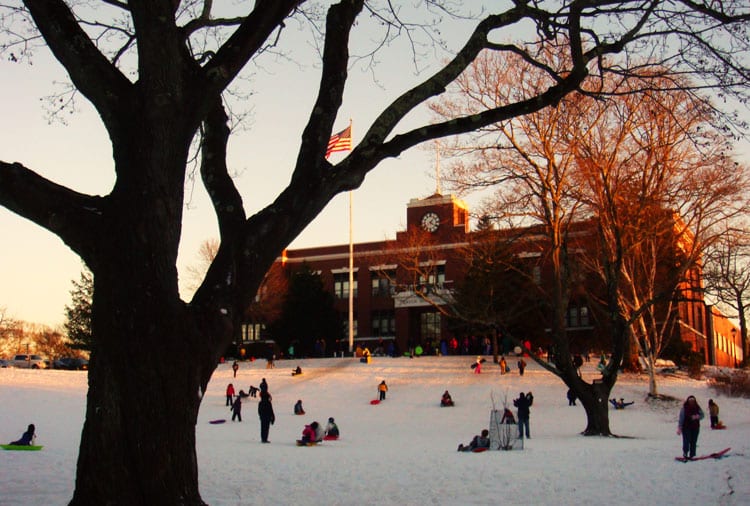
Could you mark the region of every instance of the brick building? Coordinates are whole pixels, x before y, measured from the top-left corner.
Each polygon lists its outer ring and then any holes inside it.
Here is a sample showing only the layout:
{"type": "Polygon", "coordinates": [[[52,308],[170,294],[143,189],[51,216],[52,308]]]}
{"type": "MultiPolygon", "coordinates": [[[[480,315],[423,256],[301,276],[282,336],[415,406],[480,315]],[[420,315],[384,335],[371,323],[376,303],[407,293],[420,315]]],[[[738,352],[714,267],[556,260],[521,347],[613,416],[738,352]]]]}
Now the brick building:
{"type": "MultiPolygon", "coordinates": [[[[285,251],[271,272],[296,269],[305,264],[320,275],[324,287],[334,295],[336,311],[340,314],[344,335],[348,335],[349,293],[353,293],[353,335],[357,344],[394,341],[401,352],[418,345],[431,354],[441,340],[449,341],[453,338],[470,346],[468,353],[476,353],[482,344],[476,338],[462,333],[440,312],[438,306],[452,302],[451,290],[463,280],[467,269],[466,255],[467,247],[478,232],[469,230],[469,211],[465,203],[457,198],[437,193],[424,199],[411,199],[406,208],[407,221],[405,230],[397,232],[395,240],[353,244],[353,271],[351,287],[349,270],[350,254],[349,245],[325,246],[285,251]]],[[[677,324],[673,326],[682,340],[689,342],[694,350],[703,353],[705,363],[732,366],[743,361],[738,333],[731,322],[703,300],[699,270],[693,270],[681,283],[681,295],[670,311],[677,324]]],[[[572,290],[566,314],[566,328],[574,351],[608,349],[607,319],[600,317],[586,295],[595,287],[588,286],[572,290]]],[[[530,233],[514,255],[529,261],[529,275],[536,283],[545,283],[544,237],[530,233]]],[[[530,341],[533,348],[549,345],[549,325],[543,313],[527,319],[513,334],[530,341]]],[[[248,343],[271,336],[263,336],[263,316],[256,313],[243,328],[242,342],[248,343]]],[[[574,234],[576,248],[596,248],[592,240],[593,234],[583,224],[574,234]]],[[[348,342],[338,344],[328,343],[328,351],[348,350],[348,342]]],[[[582,277],[581,283],[591,285],[596,283],[582,277]]]]}

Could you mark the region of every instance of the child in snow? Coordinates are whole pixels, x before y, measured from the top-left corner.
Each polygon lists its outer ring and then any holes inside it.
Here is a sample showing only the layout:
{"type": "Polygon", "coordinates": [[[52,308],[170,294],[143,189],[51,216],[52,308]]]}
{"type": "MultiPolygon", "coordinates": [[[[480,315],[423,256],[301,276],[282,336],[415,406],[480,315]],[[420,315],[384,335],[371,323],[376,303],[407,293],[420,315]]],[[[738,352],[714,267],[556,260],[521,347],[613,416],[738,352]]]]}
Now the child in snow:
{"type": "Polygon", "coordinates": [[[719,408],[718,404],[711,399],[709,399],[708,404],[710,419],[710,428],[714,429],[720,426],[719,417],[719,408]]]}
{"type": "Polygon", "coordinates": [[[442,396],[441,401],[441,407],[450,407],[454,406],[454,404],[452,400],[452,398],[448,391],[446,390],[442,396]]]}
{"type": "MultiPolygon", "coordinates": [[[[238,395],[234,401],[231,408],[232,413],[232,422],[236,417],[240,423],[242,421],[241,417],[242,397],[241,395],[238,395]]],[[[241,394],[243,393],[241,390],[241,394]]]]}
{"type": "Polygon", "coordinates": [[[504,357],[505,356],[501,356],[499,363],[500,370],[502,375],[506,374],[508,371],[507,366],[507,362],[504,357]]]}
{"type": "Polygon", "coordinates": [[[298,375],[302,374],[302,371],[300,366],[297,366],[296,368],[292,370],[292,376],[298,375]]]}
{"type": "Polygon", "coordinates": [[[516,421],[514,416],[511,410],[507,408],[504,408],[504,412],[502,417],[501,420],[501,424],[515,425],[516,421]]]}
{"type": "Polygon", "coordinates": [[[249,396],[255,398],[259,389],[251,385],[250,387],[249,385],[249,396]]]}
{"type": "Polygon", "coordinates": [[[319,426],[318,422],[315,421],[310,424],[305,426],[302,433],[302,437],[300,441],[302,443],[308,444],[317,440],[317,430],[319,426]]]}
{"type": "Polygon", "coordinates": [[[327,425],[325,429],[325,434],[326,438],[331,439],[338,439],[339,435],[340,435],[338,426],[335,422],[333,417],[329,417],[327,425]]]}
{"type": "Polygon", "coordinates": [[[474,371],[476,374],[480,374],[481,373],[481,369],[482,359],[480,356],[477,356],[476,361],[474,368],[474,371]]]}
{"type": "Polygon", "coordinates": [[[302,405],[302,401],[298,400],[294,406],[294,414],[297,415],[303,415],[306,413],[305,412],[302,405]]]}
{"type": "Polygon", "coordinates": [[[525,367],[526,369],[527,364],[523,358],[522,358],[517,362],[517,366],[519,370],[519,375],[522,376],[524,375],[525,367]]]}
{"type": "Polygon", "coordinates": [[[385,400],[386,396],[386,392],[389,390],[384,379],[378,386],[379,398],[380,402],[381,401],[385,400]]]}
{"type": "Polygon", "coordinates": [[[235,391],[232,383],[231,383],[227,385],[226,394],[226,406],[232,406],[234,399],[235,391]]]}
{"type": "Polygon", "coordinates": [[[9,443],[10,445],[25,446],[29,446],[33,445],[36,437],[35,430],[35,424],[29,424],[26,432],[24,432],[20,439],[16,441],[9,443]]]}
{"type": "Polygon", "coordinates": [[[628,406],[634,404],[634,402],[624,402],[624,398],[620,398],[619,400],[614,399],[610,399],[610,403],[612,403],[616,410],[617,409],[623,409],[628,406]]]}
{"type": "Polygon", "coordinates": [[[476,435],[468,445],[459,444],[457,451],[465,452],[472,451],[478,448],[489,448],[490,444],[489,431],[486,429],[482,430],[480,435],[476,435]]]}

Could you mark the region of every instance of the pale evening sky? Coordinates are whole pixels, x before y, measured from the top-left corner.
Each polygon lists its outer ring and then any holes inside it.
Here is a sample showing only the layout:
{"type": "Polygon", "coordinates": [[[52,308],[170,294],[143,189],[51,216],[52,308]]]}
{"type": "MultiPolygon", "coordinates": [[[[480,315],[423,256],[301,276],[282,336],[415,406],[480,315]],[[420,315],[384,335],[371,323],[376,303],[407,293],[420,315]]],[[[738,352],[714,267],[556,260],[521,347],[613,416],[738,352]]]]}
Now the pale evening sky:
{"type": "MultiPolygon", "coordinates": [[[[0,140],[0,160],[19,162],[51,180],[79,192],[106,196],[115,180],[108,136],[93,108],[79,97],[79,111],[66,117],[67,125],[48,122],[41,99],[58,89],[54,83],[67,80],[62,68],[45,49],[36,51],[32,65],[0,60],[0,103],[4,127],[0,140]]],[[[230,141],[229,167],[240,175],[236,179],[249,216],[271,202],[287,183],[295,160],[300,137],[316,93],[319,76],[308,44],[297,44],[294,51],[308,51],[297,59],[311,63],[300,66],[295,64],[267,65],[256,73],[252,85],[254,93],[247,101],[253,112],[249,130],[235,134],[230,141]]],[[[0,206],[0,306],[12,318],[55,326],[64,322],[64,306],[70,302],[71,280],[78,280],[83,265],[77,256],[56,236],[0,206]]],[[[385,161],[372,172],[354,195],[354,242],[392,239],[405,225],[406,205],[411,198],[426,197],[435,191],[435,155],[432,146],[410,150],[398,159],[385,161]]],[[[403,92],[430,74],[425,71],[417,78],[408,48],[401,44],[382,54],[375,81],[370,71],[352,67],[345,97],[334,131],[342,129],[353,119],[354,144],[380,111],[403,92]]],[[[183,277],[186,266],[198,264],[198,246],[206,239],[218,237],[214,214],[201,183],[197,182],[185,214],[178,266],[183,277]]],[[[348,195],[336,197],[321,214],[289,247],[298,247],[348,243],[348,195]]],[[[465,41],[471,22],[442,32],[455,48],[465,41]]],[[[407,122],[409,127],[429,120],[426,112],[407,122]]],[[[344,157],[345,153],[332,154],[333,163],[344,157]]],[[[430,57],[433,62],[446,58],[444,54],[430,57]]]]}

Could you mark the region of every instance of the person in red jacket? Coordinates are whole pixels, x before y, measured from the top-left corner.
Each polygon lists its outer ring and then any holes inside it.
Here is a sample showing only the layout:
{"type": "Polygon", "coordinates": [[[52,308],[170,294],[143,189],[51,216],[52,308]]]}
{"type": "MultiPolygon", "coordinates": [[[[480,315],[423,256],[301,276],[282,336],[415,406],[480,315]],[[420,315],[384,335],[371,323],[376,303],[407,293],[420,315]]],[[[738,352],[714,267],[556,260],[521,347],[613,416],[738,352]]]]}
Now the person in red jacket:
{"type": "Polygon", "coordinates": [[[317,430],[319,425],[317,421],[315,421],[310,424],[305,426],[302,433],[302,437],[300,442],[307,444],[312,442],[316,442],[317,438],[317,430]]]}
{"type": "Polygon", "coordinates": [[[232,406],[234,398],[235,392],[232,382],[227,386],[226,393],[226,406],[232,406]]]}

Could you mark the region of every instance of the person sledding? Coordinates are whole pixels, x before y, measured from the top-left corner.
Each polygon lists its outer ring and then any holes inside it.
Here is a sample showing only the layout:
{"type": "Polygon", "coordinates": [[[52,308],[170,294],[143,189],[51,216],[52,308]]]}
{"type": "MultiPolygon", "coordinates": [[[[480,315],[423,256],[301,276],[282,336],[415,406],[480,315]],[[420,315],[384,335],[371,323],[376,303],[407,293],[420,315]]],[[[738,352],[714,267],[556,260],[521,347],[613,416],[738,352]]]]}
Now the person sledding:
{"type": "Polygon", "coordinates": [[[19,440],[9,443],[9,445],[16,446],[31,446],[34,444],[36,437],[34,424],[29,424],[27,428],[26,432],[24,432],[19,440]]]}
{"type": "Polygon", "coordinates": [[[613,398],[609,401],[614,407],[616,410],[624,409],[628,406],[634,404],[634,401],[629,402],[625,402],[623,397],[618,400],[613,398]]]}
{"type": "Polygon", "coordinates": [[[318,421],[314,421],[310,424],[305,426],[303,430],[301,439],[297,441],[298,444],[303,445],[311,445],[316,444],[317,440],[317,430],[319,426],[318,421]]]}
{"type": "Polygon", "coordinates": [[[303,415],[306,413],[305,412],[303,408],[301,399],[295,403],[294,408],[294,414],[297,415],[303,415]]]}
{"type": "Polygon", "coordinates": [[[337,440],[340,435],[339,428],[335,422],[333,417],[329,417],[328,422],[325,429],[325,433],[324,440],[337,440]]]}
{"type": "Polygon", "coordinates": [[[454,406],[454,403],[450,394],[447,390],[446,390],[442,396],[440,405],[442,406],[440,407],[450,407],[454,406]]]}
{"type": "Polygon", "coordinates": [[[292,370],[292,376],[301,375],[302,373],[301,367],[299,366],[296,367],[296,368],[292,370]]]}
{"type": "Polygon", "coordinates": [[[483,429],[480,435],[475,435],[471,442],[467,445],[459,444],[457,451],[462,452],[480,451],[483,449],[488,449],[490,445],[489,431],[487,429],[483,429]]]}

